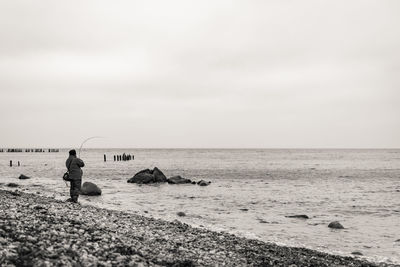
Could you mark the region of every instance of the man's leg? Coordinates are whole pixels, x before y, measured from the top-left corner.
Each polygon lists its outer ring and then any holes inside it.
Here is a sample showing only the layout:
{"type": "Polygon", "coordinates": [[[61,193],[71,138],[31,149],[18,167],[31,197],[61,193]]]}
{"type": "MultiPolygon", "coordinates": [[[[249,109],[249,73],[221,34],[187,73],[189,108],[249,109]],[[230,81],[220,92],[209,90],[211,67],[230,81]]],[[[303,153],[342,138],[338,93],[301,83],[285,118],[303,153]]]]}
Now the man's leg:
{"type": "Polygon", "coordinates": [[[70,200],[68,201],[73,200],[74,190],[74,181],[70,181],[70,200]]]}
{"type": "Polygon", "coordinates": [[[80,193],[82,180],[80,178],[79,180],[75,180],[71,181],[72,188],[71,197],[73,201],[73,202],[77,202],[78,200],[79,195],[80,193]]]}

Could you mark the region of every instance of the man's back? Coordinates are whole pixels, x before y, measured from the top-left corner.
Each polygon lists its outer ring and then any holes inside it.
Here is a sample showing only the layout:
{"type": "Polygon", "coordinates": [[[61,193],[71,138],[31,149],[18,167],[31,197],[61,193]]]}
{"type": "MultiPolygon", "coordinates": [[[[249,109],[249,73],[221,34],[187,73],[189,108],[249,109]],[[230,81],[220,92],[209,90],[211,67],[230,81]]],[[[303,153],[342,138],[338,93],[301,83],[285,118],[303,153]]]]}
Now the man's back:
{"type": "Polygon", "coordinates": [[[66,166],[69,171],[70,177],[71,179],[76,180],[82,179],[83,170],[82,172],[81,168],[85,166],[83,161],[80,159],[74,156],[69,156],[69,157],[66,161],[66,166]]]}

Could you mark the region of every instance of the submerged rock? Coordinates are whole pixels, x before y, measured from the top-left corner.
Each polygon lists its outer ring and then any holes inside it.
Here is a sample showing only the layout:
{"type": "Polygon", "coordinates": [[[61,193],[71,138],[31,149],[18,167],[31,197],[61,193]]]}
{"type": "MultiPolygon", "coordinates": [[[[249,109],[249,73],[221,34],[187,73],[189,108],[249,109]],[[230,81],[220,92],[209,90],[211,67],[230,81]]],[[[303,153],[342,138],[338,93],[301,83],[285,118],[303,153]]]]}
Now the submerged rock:
{"type": "Polygon", "coordinates": [[[196,183],[200,186],[207,186],[212,182],[209,182],[211,181],[207,182],[203,180],[200,181],[196,183]]]}
{"type": "Polygon", "coordinates": [[[355,251],[350,254],[355,255],[361,256],[364,254],[358,251],[355,251]]]}
{"type": "Polygon", "coordinates": [[[19,179],[29,179],[31,178],[23,174],[22,173],[19,177],[19,179]]]}
{"type": "Polygon", "coordinates": [[[297,218],[304,219],[308,219],[310,218],[306,215],[302,214],[303,215],[292,215],[286,216],[284,217],[291,218],[297,218]]]}
{"type": "Polygon", "coordinates": [[[177,215],[181,217],[183,217],[187,215],[183,212],[177,212],[177,215]]]}
{"type": "Polygon", "coordinates": [[[344,229],[344,228],[338,221],[335,221],[331,222],[328,226],[329,228],[336,229],[344,229]]]}
{"type": "Polygon", "coordinates": [[[101,195],[102,193],[101,189],[95,184],[90,182],[84,182],[81,188],[81,194],[84,195],[92,196],[101,195]]]}
{"type": "Polygon", "coordinates": [[[18,187],[19,185],[15,183],[8,183],[7,186],[10,187],[18,187]]]}
{"type": "Polygon", "coordinates": [[[170,178],[166,181],[170,184],[183,184],[189,183],[193,182],[189,179],[184,178],[180,176],[174,176],[170,178]]]}

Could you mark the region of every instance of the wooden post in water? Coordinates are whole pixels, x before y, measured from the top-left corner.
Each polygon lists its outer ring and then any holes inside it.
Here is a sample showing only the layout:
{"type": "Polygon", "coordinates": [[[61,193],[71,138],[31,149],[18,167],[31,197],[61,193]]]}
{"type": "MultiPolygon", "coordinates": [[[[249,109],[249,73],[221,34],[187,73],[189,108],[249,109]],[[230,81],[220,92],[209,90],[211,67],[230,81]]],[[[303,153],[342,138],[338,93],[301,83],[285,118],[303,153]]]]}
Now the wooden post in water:
{"type": "Polygon", "coordinates": [[[104,154],[104,162],[106,162],[106,154],[104,154]]]}
{"type": "Polygon", "coordinates": [[[18,168],[20,165],[20,161],[18,161],[18,168]]]}
{"type": "Polygon", "coordinates": [[[10,160],[10,167],[12,167],[12,160],[10,160]]]}
{"type": "Polygon", "coordinates": [[[114,154],[113,158],[114,156],[114,161],[116,161],[116,156],[114,154]]]}

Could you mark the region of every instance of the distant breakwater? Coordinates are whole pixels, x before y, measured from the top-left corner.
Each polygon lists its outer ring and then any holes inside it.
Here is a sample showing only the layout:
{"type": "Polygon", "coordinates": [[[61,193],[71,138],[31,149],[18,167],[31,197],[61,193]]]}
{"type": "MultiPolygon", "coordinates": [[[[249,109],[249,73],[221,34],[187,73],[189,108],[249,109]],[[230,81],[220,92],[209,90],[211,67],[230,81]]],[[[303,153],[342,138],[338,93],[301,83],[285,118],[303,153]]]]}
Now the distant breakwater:
{"type": "Polygon", "coordinates": [[[20,153],[24,152],[29,153],[41,153],[46,152],[51,153],[55,153],[59,152],[59,149],[53,148],[49,148],[45,149],[41,148],[7,148],[5,149],[0,149],[0,152],[15,153],[20,153]]]}

